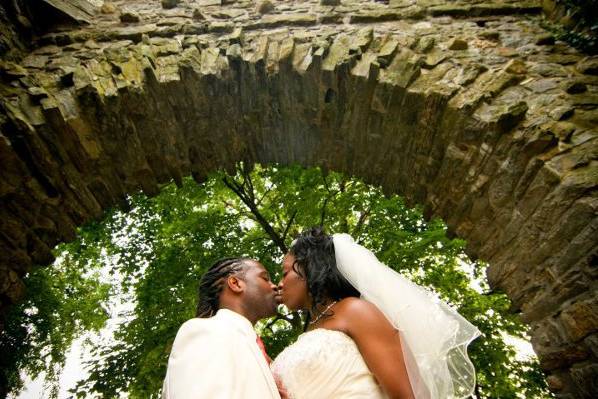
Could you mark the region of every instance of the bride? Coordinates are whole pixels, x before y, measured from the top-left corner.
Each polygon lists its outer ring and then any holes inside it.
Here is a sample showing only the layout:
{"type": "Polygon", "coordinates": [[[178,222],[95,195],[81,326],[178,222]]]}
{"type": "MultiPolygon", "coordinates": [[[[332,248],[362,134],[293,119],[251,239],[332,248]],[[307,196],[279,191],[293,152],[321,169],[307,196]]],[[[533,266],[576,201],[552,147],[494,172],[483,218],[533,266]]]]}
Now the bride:
{"type": "Polygon", "coordinates": [[[379,262],[371,252],[358,244],[347,234],[326,235],[321,228],[314,228],[302,233],[285,256],[283,263],[283,277],[279,286],[284,304],[291,310],[307,310],[305,331],[296,342],[281,352],[271,365],[273,373],[286,390],[291,399],[402,398],[431,399],[462,398],[471,396],[475,383],[475,372],[466,352],[467,345],[479,335],[479,331],[447,305],[379,262]]]}

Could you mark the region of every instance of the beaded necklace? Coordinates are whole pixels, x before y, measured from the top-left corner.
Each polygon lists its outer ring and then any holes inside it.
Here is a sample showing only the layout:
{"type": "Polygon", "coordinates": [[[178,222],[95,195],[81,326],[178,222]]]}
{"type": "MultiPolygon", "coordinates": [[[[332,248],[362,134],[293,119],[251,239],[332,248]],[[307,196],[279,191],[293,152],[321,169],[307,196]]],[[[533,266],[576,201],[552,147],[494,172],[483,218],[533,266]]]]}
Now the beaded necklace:
{"type": "Polygon", "coordinates": [[[319,314],[314,320],[309,322],[310,325],[313,325],[318,322],[321,318],[333,305],[337,303],[337,301],[336,300],[331,303],[321,312],[319,314]]]}

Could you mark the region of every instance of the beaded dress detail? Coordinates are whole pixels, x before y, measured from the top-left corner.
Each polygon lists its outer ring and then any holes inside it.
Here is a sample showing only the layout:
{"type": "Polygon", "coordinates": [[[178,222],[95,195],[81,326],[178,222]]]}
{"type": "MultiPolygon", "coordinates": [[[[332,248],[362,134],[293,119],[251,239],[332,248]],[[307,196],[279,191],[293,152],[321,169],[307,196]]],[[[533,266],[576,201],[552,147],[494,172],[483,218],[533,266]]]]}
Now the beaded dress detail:
{"type": "Polygon", "coordinates": [[[301,334],[296,342],[283,350],[276,358],[271,365],[271,371],[281,379],[291,399],[382,399],[386,398],[364,361],[354,341],[344,333],[339,331],[320,328],[301,334]]]}

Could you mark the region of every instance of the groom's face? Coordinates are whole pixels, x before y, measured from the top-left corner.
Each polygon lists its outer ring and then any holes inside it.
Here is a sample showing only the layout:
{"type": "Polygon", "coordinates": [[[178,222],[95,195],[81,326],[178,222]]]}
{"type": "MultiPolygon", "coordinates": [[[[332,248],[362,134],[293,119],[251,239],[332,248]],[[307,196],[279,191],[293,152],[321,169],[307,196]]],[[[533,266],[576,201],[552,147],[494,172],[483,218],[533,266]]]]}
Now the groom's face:
{"type": "Polygon", "coordinates": [[[244,278],[246,286],[244,296],[245,303],[250,307],[258,319],[275,315],[279,300],[277,287],[270,279],[269,273],[261,263],[256,261],[245,261],[245,274],[244,278]]]}

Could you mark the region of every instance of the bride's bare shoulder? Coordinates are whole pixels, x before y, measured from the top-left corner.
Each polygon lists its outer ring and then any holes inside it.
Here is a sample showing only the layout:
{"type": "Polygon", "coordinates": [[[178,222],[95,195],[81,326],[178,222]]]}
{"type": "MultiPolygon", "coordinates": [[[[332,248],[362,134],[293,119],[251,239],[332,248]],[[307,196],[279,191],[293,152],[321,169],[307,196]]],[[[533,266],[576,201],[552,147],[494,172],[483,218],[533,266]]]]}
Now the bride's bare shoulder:
{"type": "Polygon", "coordinates": [[[369,314],[376,314],[380,312],[377,307],[369,302],[360,298],[354,297],[346,297],[339,301],[337,304],[335,311],[343,314],[347,316],[351,316],[358,317],[369,314]]]}
{"type": "Polygon", "coordinates": [[[365,300],[354,297],[349,297],[343,299],[337,303],[334,311],[344,323],[347,331],[354,332],[356,329],[359,330],[363,327],[367,329],[385,328],[391,328],[390,324],[382,312],[373,304],[365,300]]]}

